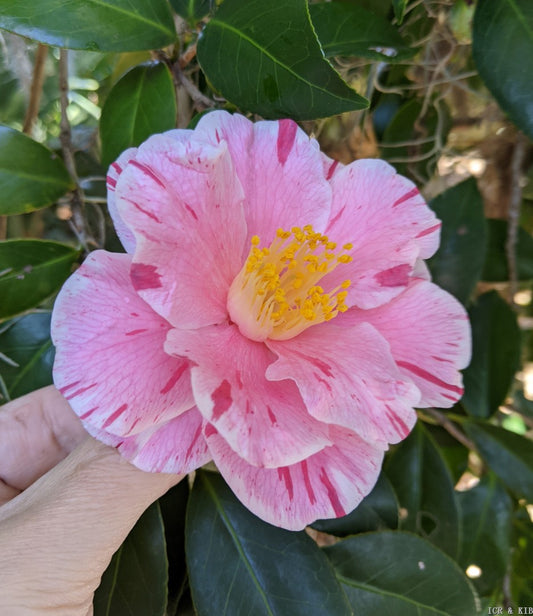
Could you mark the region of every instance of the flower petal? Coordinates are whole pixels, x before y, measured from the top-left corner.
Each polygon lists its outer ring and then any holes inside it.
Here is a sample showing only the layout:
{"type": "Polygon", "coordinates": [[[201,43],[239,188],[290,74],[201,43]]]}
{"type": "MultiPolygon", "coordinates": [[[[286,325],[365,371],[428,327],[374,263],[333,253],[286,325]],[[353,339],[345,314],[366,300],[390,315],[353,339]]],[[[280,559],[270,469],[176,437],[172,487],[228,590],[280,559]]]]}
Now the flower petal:
{"type": "Polygon", "coordinates": [[[191,372],[194,395],[198,408],[206,420],[212,423],[233,449],[251,464],[268,467],[290,464],[303,459],[330,444],[328,427],[309,416],[295,384],[289,380],[273,383],[265,379],[265,370],[275,357],[263,344],[251,341],[242,336],[235,325],[218,325],[194,331],[172,329],[168,335],[165,350],[169,353],[187,357],[191,360],[191,372]]]}
{"type": "Polygon", "coordinates": [[[234,164],[235,171],[245,191],[245,214],[248,226],[248,242],[254,234],[260,235],[262,245],[268,245],[274,238],[276,230],[281,227],[287,230],[295,226],[313,225],[317,231],[323,231],[330,214],[331,190],[324,176],[322,158],[317,142],[309,137],[291,120],[251,122],[243,116],[230,114],[224,111],[214,111],[202,117],[195,130],[199,138],[204,138],[214,145],[222,141],[226,142],[234,164]]]}
{"type": "Polygon", "coordinates": [[[242,205],[242,189],[235,175],[230,157],[225,144],[214,146],[200,142],[192,135],[186,142],[173,133],[153,136],[139,148],[135,158],[123,171],[116,185],[116,200],[119,213],[132,230],[137,242],[131,273],[134,288],[159,314],[175,325],[182,327],[197,327],[222,321],[226,318],[226,300],[228,287],[243,265],[246,231],[242,205]]]}
{"type": "Polygon", "coordinates": [[[138,148],[129,148],[122,153],[116,161],[111,164],[108,171],[106,180],[107,188],[107,200],[108,210],[117,234],[127,253],[133,253],[135,249],[135,238],[132,232],[122,219],[117,209],[115,197],[116,184],[124,168],[130,160],[134,159],[138,148]]]}
{"type": "Polygon", "coordinates": [[[342,315],[338,322],[349,327],[364,321],[371,323],[383,336],[389,342],[393,356],[403,375],[413,380],[422,393],[421,407],[435,406],[446,408],[452,406],[463,394],[461,370],[470,362],[471,348],[470,327],[465,309],[454,297],[430,282],[419,280],[412,282],[407,290],[389,303],[372,310],[364,311],[353,309],[342,315]]]}
{"type": "Polygon", "coordinates": [[[396,443],[406,437],[416,422],[416,414],[413,407],[420,400],[420,393],[410,380],[402,376],[392,357],[389,346],[382,336],[370,325],[363,323],[351,328],[339,327],[331,322],[310,328],[289,341],[267,343],[270,349],[278,355],[278,360],[267,368],[266,375],[268,379],[275,381],[289,378],[295,381],[310,414],[320,421],[339,425],[351,429],[368,442],[396,443]]]}
{"type": "Polygon", "coordinates": [[[426,205],[418,190],[412,182],[397,174],[393,168],[383,161],[370,159],[356,161],[335,173],[331,180],[333,191],[333,200],[331,220],[326,231],[329,238],[339,244],[352,243],[353,262],[339,267],[325,278],[322,287],[332,288],[347,278],[352,282],[346,303],[366,309],[381,305],[400,293],[407,285],[417,258],[429,258],[438,248],[440,232],[440,222],[426,205]]]}
{"type": "Polygon", "coordinates": [[[350,431],[332,427],[332,444],[307,459],[292,465],[276,468],[259,468],[249,465],[232,450],[212,425],[208,424],[205,429],[208,446],[221,473],[238,498],[256,515],[269,523],[291,530],[300,530],[317,519],[340,517],[353,510],[372,489],[379,475],[384,451],[366,442],[350,431]]]}
{"type": "Polygon", "coordinates": [[[85,425],[91,435],[104,443],[116,448],[124,457],[141,470],[152,472],[174,473],[178,474],[189,473],[210,461],[211,457],[202,430],[203,418],[195,406],[163,424],[158,424],[152,428],[131,436],[121,437],[110,433],[104,430],[100,430],[91,425],[85,425]]]}
{"type": "Polygon", "coordinates": [[[170,325],[155,313],[133,290],[129,276],[131,256],[97,251],[90,254],[80,268],[67,280],[56,301],[52,321],[52,336],[56,349],[54,369],[54,383],[84,422],[121,436],[137,433],[157,423],[166,422],[194,405],[190,381],[189,364],[187,360],[169,357],[162,348],[170,325]]]}

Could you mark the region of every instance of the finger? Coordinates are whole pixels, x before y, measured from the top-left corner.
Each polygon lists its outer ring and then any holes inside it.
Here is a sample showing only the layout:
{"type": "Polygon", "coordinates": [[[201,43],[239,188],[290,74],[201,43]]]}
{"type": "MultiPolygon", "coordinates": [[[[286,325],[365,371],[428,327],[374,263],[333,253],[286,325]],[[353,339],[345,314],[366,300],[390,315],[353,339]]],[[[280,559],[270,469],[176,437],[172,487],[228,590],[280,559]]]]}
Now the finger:
{"type": "Polygon", "coordinates": [[[87,436],[80,421],[61,394],[51,386],[36,391],[4,405],[0,411],[0,504],[23,490],[60,461],[87,436]]]}
{"type": "Polygon", "coordinates": [[[0,576],[3,588],[10,589],[7,600],[0,596],[0,613],[33,615],[46,600],[47,613],[85,616],[89,611],[93,593],[111,558],[145,508],[184,476],[142,472],[125,460],[114,450],[89,437],[65,459],[16,498],[0,508],[0,576]],[[13,605],[22,606],[18,612],[13,610],[13,605]]]}

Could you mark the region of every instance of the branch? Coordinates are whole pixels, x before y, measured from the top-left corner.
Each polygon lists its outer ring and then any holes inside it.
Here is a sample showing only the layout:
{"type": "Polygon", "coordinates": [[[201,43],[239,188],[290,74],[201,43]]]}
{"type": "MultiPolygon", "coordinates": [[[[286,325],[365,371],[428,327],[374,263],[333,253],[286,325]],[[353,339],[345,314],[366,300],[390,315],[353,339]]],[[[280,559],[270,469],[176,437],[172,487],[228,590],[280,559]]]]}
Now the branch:
{"type": "Polygon", "coordinates": [[[23,126],[23,133],[31,136],[34,123],[38,115],[43,83],[45,74],[44,72],[48,49],[45,45],[39,43],[36,53],[32,80],[31,85],[28,105],[23,126]]]}
{"type": "Polygon", "coordinates": [[[477,452],[477,448],[473,442],[460,430],[456,426],[453,422],[448,419],[445,414],[433,408],[426,408],[421,410],[422,412],[432,417],[438,425],[442,426],[447,432],[468,449],[477,452]]]}
{"type": "Polygon", "coordinates": [[[520,131],[517,135],[517,140],[512,155],[510,168],[511,174],[511,191],[508,214],[508,230],[505,248],[509,273],[510,289],[510,301],[512,306],[516,307],[514,303],[514,297],[518,290],[518,273],[516,252],[516,248],[518,237],[519,223],[522,195],[521,177],[523,165],[526,153],[527,138],[520,131]]]}

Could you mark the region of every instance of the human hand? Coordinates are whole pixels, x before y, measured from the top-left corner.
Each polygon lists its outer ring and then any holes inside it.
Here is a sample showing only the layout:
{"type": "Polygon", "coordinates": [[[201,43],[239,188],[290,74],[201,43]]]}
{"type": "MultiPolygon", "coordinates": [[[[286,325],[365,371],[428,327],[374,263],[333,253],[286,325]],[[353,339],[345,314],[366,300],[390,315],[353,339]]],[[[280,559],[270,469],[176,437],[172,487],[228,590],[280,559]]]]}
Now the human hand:
{"type": "Polygon", "coordinates": [[[0,593],[0,613],[12,616],[34,616],[46,614],[57,616],[87,616],[92,614],[92,599],[101,577],[111,558],[145,509],[181,479],[182,475],[154,474],[141,471],[120,457],[116,451],[89,437],[67,402],[53,386],[42,389],[7,404],[0,409],[0,593]]]}

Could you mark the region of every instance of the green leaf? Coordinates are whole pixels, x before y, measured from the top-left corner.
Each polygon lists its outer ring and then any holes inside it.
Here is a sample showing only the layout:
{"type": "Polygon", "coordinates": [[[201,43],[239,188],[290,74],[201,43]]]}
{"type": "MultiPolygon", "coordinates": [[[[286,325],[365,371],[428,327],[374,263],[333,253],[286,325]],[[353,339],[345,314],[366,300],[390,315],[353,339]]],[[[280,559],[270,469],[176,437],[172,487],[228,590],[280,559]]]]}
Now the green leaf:
{"type": "Polygon", "coordinates": [[[253,515],[238,501],[219,475],[207,472],[198,472],[189,501],[186,525],[186,546],[190,585],[197,616],[229,615],[234,616],[323,616],[328,613],[337,616],[351,615],[351,611],[330,564],[318,547],[305,532],[291,532],[267,524],[253,515]]]}
{"type": "Polygon", "coordinates": [[[398,24],[402,23],[407,5],[408,0],[392,0],[394,11],[395,16],[398,24]]]}
{"type": "Polygon", "coordinates": [[[439,151],[437,142],[445,143],[450,126],[449,113],[447,108],[442,102],[430,107],[422,117],[422,103],[416,99],[412,99],[403,105],[397,112],[385,130],[381,144],[383,157],[394,165],[399,173],[411,177],[418,183],[422,183],[428,180],[434,172],[439,151]]]}
{"type": "Polygon", "coordinates": [[[467,303],[481,275],[485,258],[487,237],[482,198],[474,178],[470,178],[443,192],[430,202],[430,206],[442,221],[441,242],[438,252],[428,262],[434,282],[452,294],[464,304],[467,303]]]}
{"type": "Polygon", "coordinates": [[[146,510],[114,556],[102,577],[101,584],[94,594],[94,616],[165,616],[167,601],[167,579],[168,575],[165,548],[164,530],[158,503],[154,503],[146,510]]]}
{"type": "Polygon", "coordinates": [[[526,498],[529,503],[533,503],[533,444],[531,440],[507,430],[485,423],[470,421],[464,424],[465,430],[478,449],[480,454],[491,469],[509,488],[518,498],[526,498]]]}
{"type": "Polygon", "coordinates": [[[515,313],[495,290],[480,296],[469,313],[472,329],[473,354],[471,363],[464,372],[464,394],[461,402],[469,415],[482,418],[488,418],[498,409],[510,388],[515,374],[519,366],[521,336],[515,313]]]}
{"type": "Polygon", "coordinates": [[[289,117],[298,120],[314,119],[368,107],[368,101],[359,95],[347,85],[324,57],[311,23],[306,0],[246,0],[225,0],[204,30],[198,43],[198,60],[210,83],[225,97],[244,111],[251,111],[268,118],[289,117]]]}
{"type": "Polygon", "coordinates": [[[40,312],[26,315],[2,324],[0,331],[0,353],[13,362],[16,366],[6,362],[0,357],[0,375],[3,380],[10,398],[13,399],[52,383],[52,369],[54,357],[54,349],[50,337],[50,312],[40,312]]]}
{"type": "Polygon", "coordinates": [[[172,77],[167,66],[162,63],[137,66],[125,74],[111,90],[103,107],[100,123],[100,132],[102,147],[102,163],[107,167],[127,148],[139,145],[151,135],[169,130],[175,127],[176,119],[176,97],[172,77]]]}
{"type": "Polygon", "coordinates": [[[327,57],[340,56],[357,56],[389,62],[401,61],[414,55],[416,50],[408,46],[396,29],[385,18],[354,4],[330,2],[323,2],[316,4],[310,4],[309,10],[312,21],[323,50],[327,57]]]}
{"type": "Polygon", "coordinates": [[[381,473],[375,486],[370,494],[348,515],[338,518],[317,521],[311,526],[317,530],[338,536],[344,536],[375,530],[398,527],[398,502],[391,484],[383,472],[381,473]]]}
{"type": "Polygon", "coordinates": [[[459,512],[451,474],[442,455],[420,421],[407,439],[396,448],[388,459],[385,470],[396,492],[402,511],[400,526],[403,530],[409,530],[421,535],[455,558],[459,548],[459,512]]]}
{"type": "Polygon", "coordinates": [[[42,145],[20,132],[5,126],[0,126],[0,215],[9,215],[26,213],[49,205],[74,187],[73,183],[61,159],[55,154],[42,145]]]}
{"type": "Polygon", "coordinates": [[[2,8],[0,12],[0,27],[48,45],[91,51],[130,51],[159,48],[173,43],[176,36],[172,15],[167,0],[2,0],[2,8]]]}
{"type": "Polygon", "coordinates": [[[36,306],[58,290],[71,272],[72,266],[79,256],[79,252],[70,246],[51,241],[26,239],[28,240],[8,240],[0,243],[0,296],[3,300],[0,304],[0,319],[8,318],[36,306]]]}
{"type": "MultiPolygon", "coordinates": [[[[508,228],[508,224],[506,220],[492,219],[487,219],[488,231],[488,247],[482,276],[482,280],[492,282],[509,281],[509,274],[506,247],[508,228]]],[[[533,238],[526,230],[520,227],[518,231],[518,237],[516,247],[516,261],[518,280],[528,280],[533,279],[533,238]]]]}
{"type": "Polygon", "coordinates": [[[533,605],[533,526],[526,508],[521,508],[516,511],[514,522],[513,561],[511,572],[512,595],[518,605],[533,605]]]}
{"type": "Polygon", "coordinates": [[[418,536],[398,531],[382,531],[359,535],[345,539],[334,545],[324,549],[331,562],[356,614],[362,616],[378,614],[400,616],[472,616],[479,613],[476,596],[469,582],[456,563],[438,549],[418,536]]]}
{"type": "Polygon", "coordinates": [[[198,22],[207,15],[214,8],[215,0],[170,0],[171,5],[177,14],[192,23],[198,22]]]}
{"type": "Polygon", "coordinates": [[[533,64],[526,59],[533,57],[533,3],[529,0],[484,0],[477,3],[473,23],[473,57],[480,75],[488,88],[501,106],[520,129],[533,139],[533,99],[531,95],[531,84],[533,80],[533,64]]]}
{"type": "Polygon", "coordinates": [[[462,515],[462,548],[459,562],[465,570],[471,565],[477,565],[482,572],[480,577],[473,579],[473,584],[481,595],[488,595],[495,591],[501,584],[507,568],[510,555],[510,538],[512,518],[512,501],[508,494],[493,474],[489,474],[483,478],[478,485],[467,491],[458,493],[458,499],[462,515]]]}

